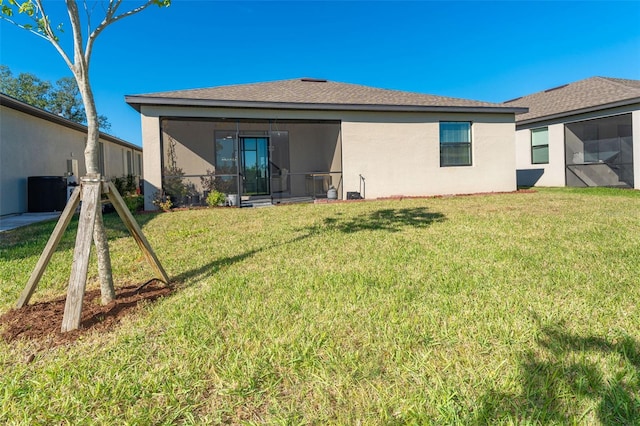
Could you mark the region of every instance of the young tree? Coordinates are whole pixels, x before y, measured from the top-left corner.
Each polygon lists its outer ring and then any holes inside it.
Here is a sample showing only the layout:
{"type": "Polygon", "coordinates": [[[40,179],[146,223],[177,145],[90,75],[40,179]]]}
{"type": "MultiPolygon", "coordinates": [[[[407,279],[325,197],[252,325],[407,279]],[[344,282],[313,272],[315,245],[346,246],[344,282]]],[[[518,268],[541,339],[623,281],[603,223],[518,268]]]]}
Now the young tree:
{"type": "MultiPolygon", "coordinates": [[[[99,136],[99,120],[90,79],[90,65],[94,44],[98,36],[110,25],[122,19],[136,14],[153,5],[166,8],[171,4],[171,0],[143,0],[135,7],[126,11],[120,11],[124,0],[107,0],[95,1],[91,6],[88,0],[81,0],[82,14],[77,0],[65,0],[68,18],[71,29],[72,45],[72,52],[67,52],[60,42],[59,36],[62,32],[62,22],[54,27],[46,8],[53,3],[42,0],[0,0],[0,18],[28,31],[50,42],[60,55],[72,73],[81,95],[86,114],[88,133],[84,154],[87,174],[91,176],[99,176],[98,158],[99,136]],[[104,11],[104,15],[98,22],[92,14],[96,10],[104,11]],[[96,7],[99,3],[102,7],[96,7]]],[[[93,238],[97,249],[98,267],[102,293],[102,302],[107,303],[115,298],[108,245],[101,214],[99,202],[94,213],[85,209],[81,211],[92,218],[95,213],[95,221],[93,238]]]]}
{"type": "MultiPolygon", "coordinates": [[[[73,78],[69,77],[63,77],[57,81],[54,88],[50,94],[49,104],[46,109],[55,114],[60,115],[70,120],[83,124],[87,124],[87,117],[78,86],[73,78]]],[[[105,115],[98,115],[99,129],[103,131],[109,131],[111,125],[105,115]]]]}

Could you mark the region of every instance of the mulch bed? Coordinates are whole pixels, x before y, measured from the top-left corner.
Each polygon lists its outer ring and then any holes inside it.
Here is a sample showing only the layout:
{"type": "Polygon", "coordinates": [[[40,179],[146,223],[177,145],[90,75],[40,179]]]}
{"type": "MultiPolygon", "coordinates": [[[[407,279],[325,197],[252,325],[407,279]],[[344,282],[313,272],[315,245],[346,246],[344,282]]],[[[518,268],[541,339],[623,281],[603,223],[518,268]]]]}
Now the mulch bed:
{"type": "Polygon", "coordinates": [[[60,331],[64,311],[66,296],[50,301],[35,303],[19,309],[13,309],[0,316],[0,335],[5,341],[10,342],[20,338],[35,341],[50,348],[74,342],[87,332],[94,331],[107,331],[114,328],[123,318],[130,313],[143,301],[149,302],[172,293],[172,288],[157,280],[153,281],[146,285],[131,285],[116,289],[116,299],[107,305],[100,305],[100,289],[90,290],[85,293],[82,310],[81,329],[64,333],[60,331]]]}

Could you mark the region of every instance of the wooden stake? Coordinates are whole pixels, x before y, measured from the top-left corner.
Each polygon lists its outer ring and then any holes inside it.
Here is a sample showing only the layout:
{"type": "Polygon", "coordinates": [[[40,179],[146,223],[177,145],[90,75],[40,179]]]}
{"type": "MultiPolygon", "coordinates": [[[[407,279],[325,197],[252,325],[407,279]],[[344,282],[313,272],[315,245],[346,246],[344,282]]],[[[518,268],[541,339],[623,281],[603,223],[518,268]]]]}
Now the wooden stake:
{"type": "Polygon", "coordinates": [[[65,231],[68,226],[81,199],[83,200],[77,233],[72,267],[61,330],[65,332],[77,329],[81,326],[81,316],[94,228],[98,211],[101,206],[100,199],[102,193],[106,193],[117,212],[143,253],[147,261],[155,271],[158,278],[168,284],[169,278],[156,256],[148,241],[118,192],[113,183],[101,182],[99,175],[90,175],[81,179],[81,185],[75,189],[63,211],[53,232],[25,288],[21,295],[16,307],[21,308],[28,303],[65,231]]]}
{"type": "Polygon", "coordinates": [[[112,182],[108,182],[107,186],[108,190],[105,191],[109,199],[141,250],[150,266],[155,270],[158,279],[162,280],[166,285],[170,282],[167,274],[160,263],[144,234],[139,226],[112,182]]]}
{"type": "Polygon", "coordinates": [[[99,177],[96,179],[88,178],[82,180],[82,204],[75,246],[72,268],[62,324],[62,332],[74,330],[79,328],[81,323],[81,314],[86,283],[91,246],[93,239],[93,230],[97,209],[101,207],[100,201],[101,191],[101,184],[99,177]]]}
{"type": "Polygon", "coordinates": [[[17,303],[17,308],[20,308],[28,304],[31,297],[44,273],[45,270],[63,235],[71,220],[80,200],[81,187],[77,186],[73,192],[60,217],[27,283],[17,303]]]}

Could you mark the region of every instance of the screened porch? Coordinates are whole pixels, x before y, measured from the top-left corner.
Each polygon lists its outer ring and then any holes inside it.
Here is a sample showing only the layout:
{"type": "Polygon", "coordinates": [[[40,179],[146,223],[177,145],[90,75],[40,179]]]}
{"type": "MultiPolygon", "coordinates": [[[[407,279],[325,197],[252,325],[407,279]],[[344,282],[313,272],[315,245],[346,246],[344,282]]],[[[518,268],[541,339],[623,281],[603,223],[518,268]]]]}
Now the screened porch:
{"type": "Polygon", "coordinates": [[[318,198],[326,198],[330,188],[336,188],[337,198],[342,198],[342,159],[340,127],[340,121],[201,119],[165,118],[161,120],[162,147],[163,157],[162,178],[164,195],[169,196],[175,206],[189,206],[206,205],[206,198],[211,191],[224,192],[227,205],[244,206],[312,201],[318,198]]]}
{"type": "Polygon", "coordinates": [[[634,188],[632,120],[631,113],[608,117],[565,124],[566,182],[568,186],[580,187],[597,186],[624,187],[634,188]]]}

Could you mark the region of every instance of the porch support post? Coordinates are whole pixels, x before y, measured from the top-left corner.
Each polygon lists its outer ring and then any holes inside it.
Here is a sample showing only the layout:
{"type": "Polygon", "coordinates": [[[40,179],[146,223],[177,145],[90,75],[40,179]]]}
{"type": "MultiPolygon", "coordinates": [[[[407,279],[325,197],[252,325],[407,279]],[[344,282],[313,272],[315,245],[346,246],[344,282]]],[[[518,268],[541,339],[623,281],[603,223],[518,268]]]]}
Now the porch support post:
{"type": "Polygon", "coordinates": [[[236,162],[237,174],[237,203],[238,203],[237,207],[241,207],[242,203],[242,194],[241,190],[242,186],[242,179],[243,177],[241,173],[242,154],[240,150],[241,146],[239,134],[239,124],[240,123],[236,122],[236,131],[235,144],[237,160],[236,162]]]}

